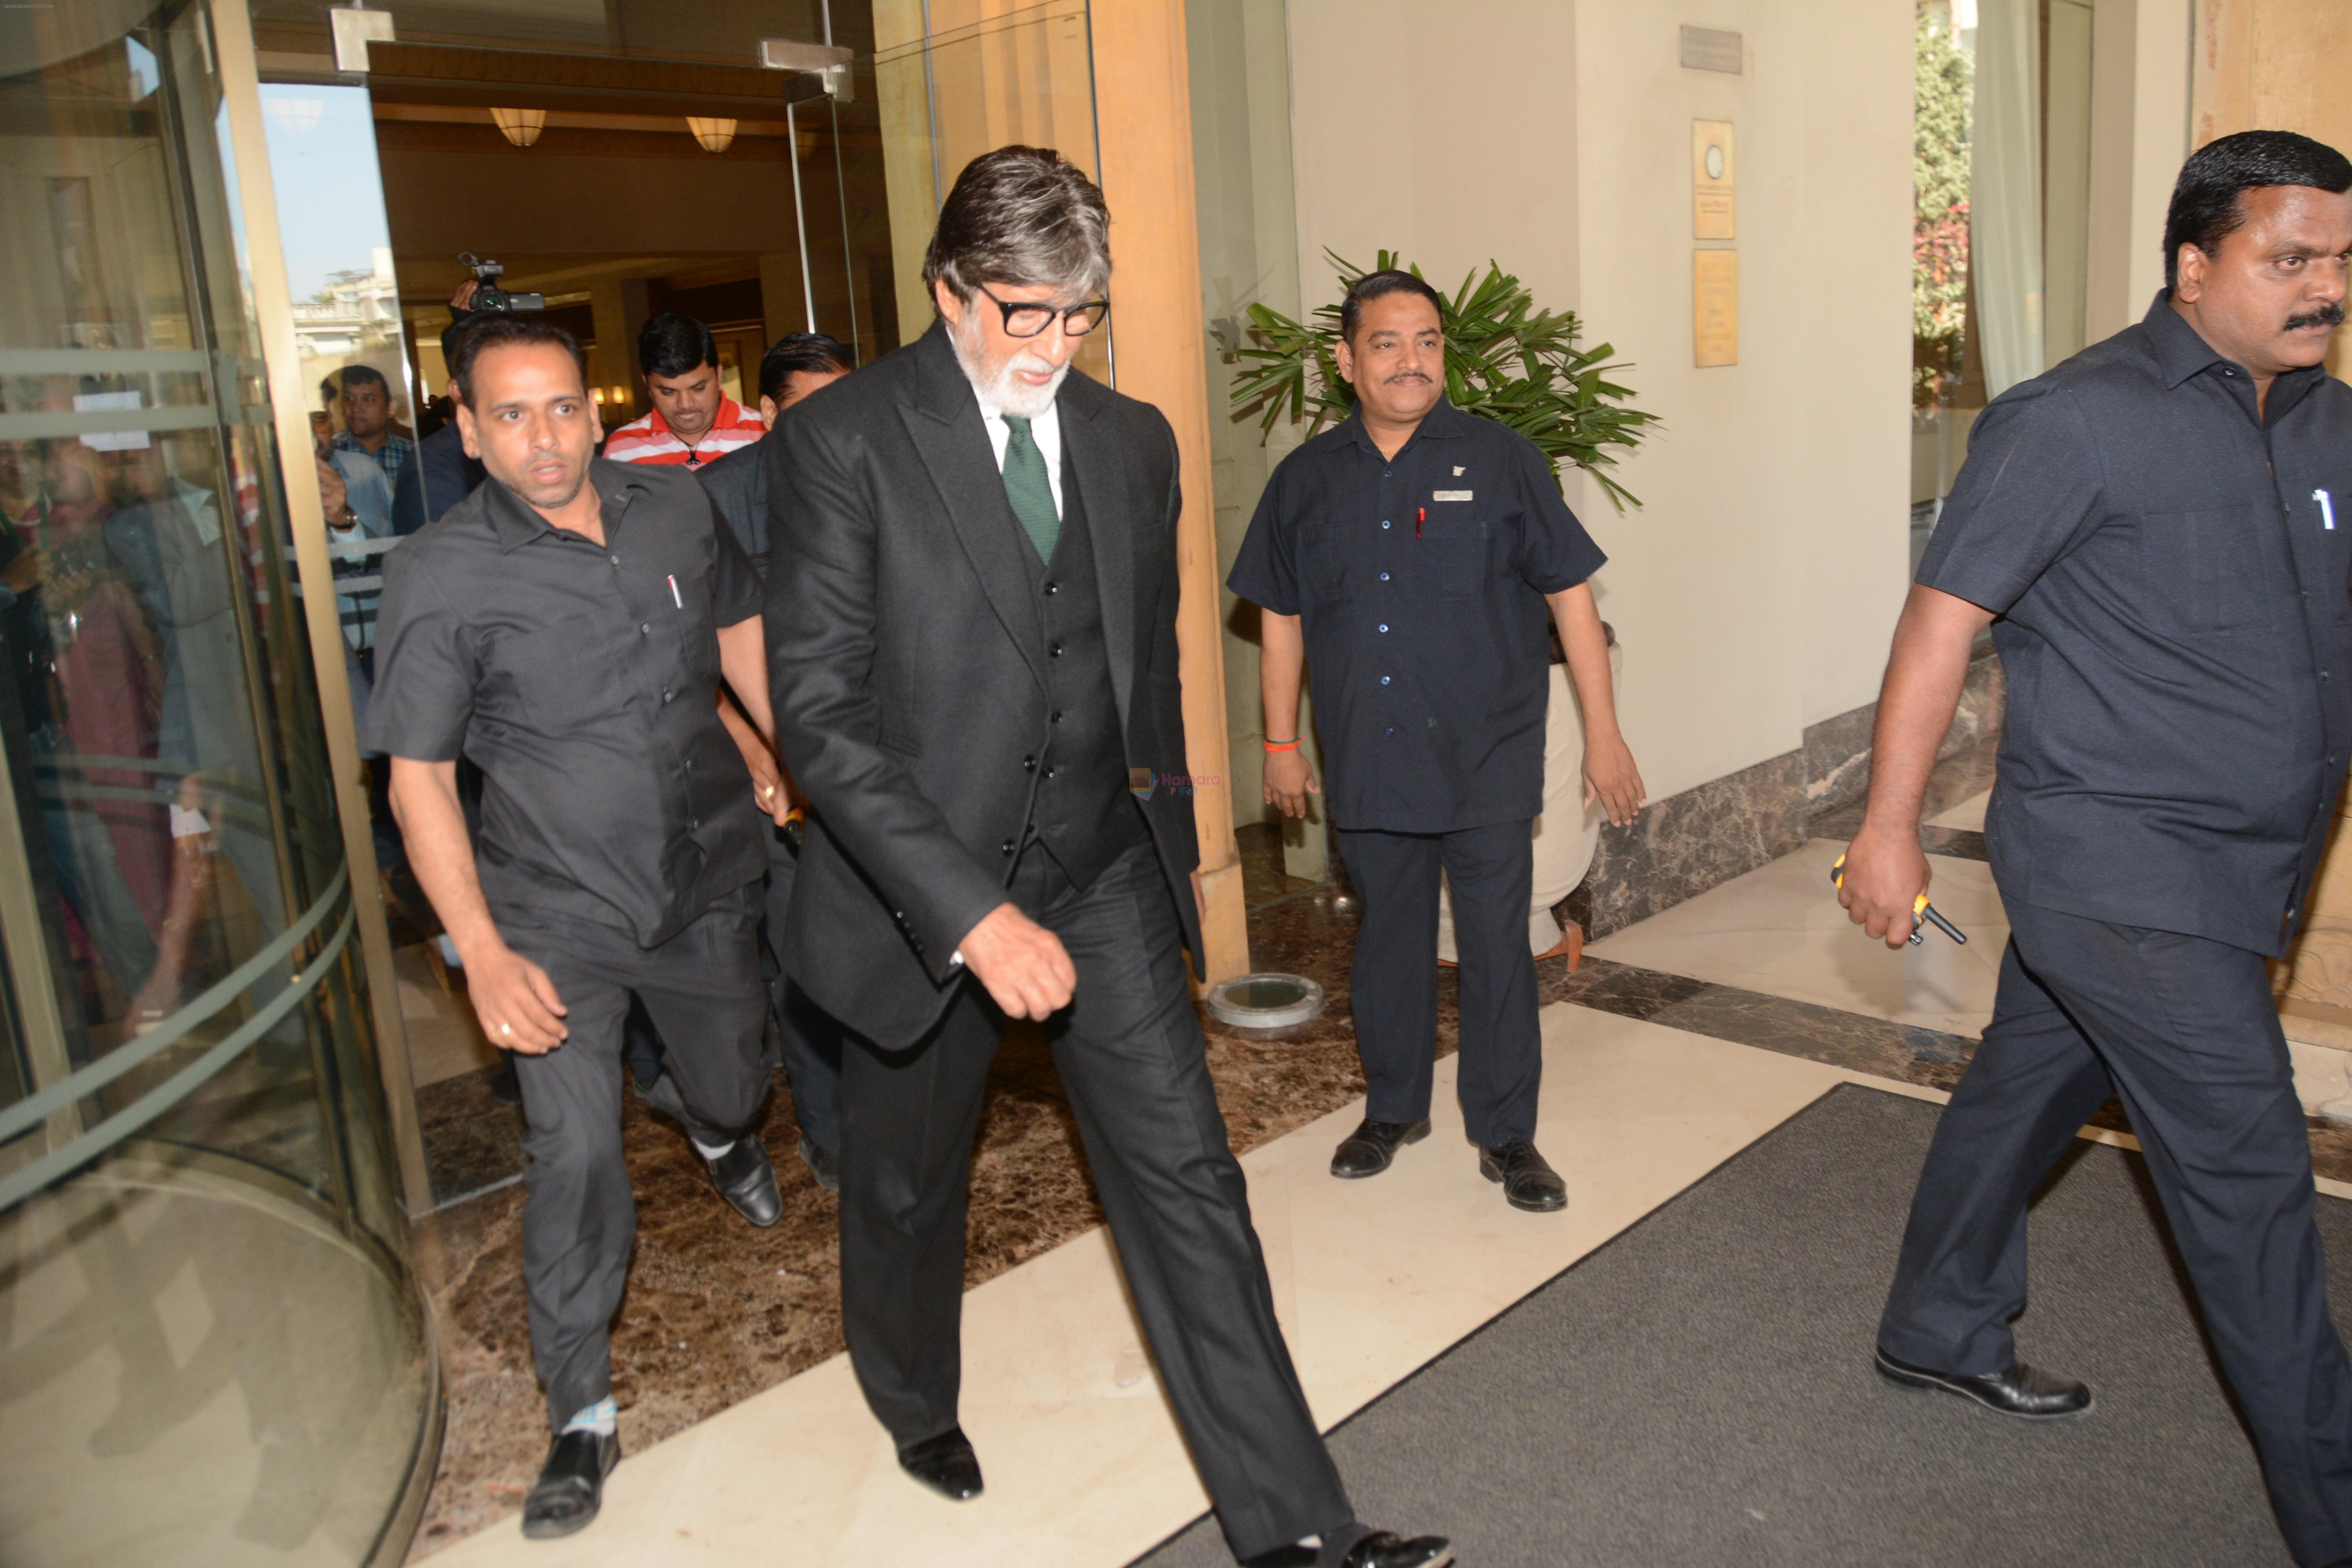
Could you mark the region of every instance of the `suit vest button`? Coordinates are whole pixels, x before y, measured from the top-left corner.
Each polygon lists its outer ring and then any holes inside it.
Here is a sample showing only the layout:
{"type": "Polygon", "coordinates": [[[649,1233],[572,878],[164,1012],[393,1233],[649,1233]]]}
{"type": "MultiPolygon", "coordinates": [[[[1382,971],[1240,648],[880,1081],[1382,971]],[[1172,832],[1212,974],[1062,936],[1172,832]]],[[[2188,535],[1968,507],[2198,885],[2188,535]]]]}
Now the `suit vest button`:
{"type": "Polygon", "coordinates": [[[1009,838],[1003,841],[1002,851],[1004,856],[1009,857],[1014,853],[1015,847],[1015,842],[1009,838]]]}

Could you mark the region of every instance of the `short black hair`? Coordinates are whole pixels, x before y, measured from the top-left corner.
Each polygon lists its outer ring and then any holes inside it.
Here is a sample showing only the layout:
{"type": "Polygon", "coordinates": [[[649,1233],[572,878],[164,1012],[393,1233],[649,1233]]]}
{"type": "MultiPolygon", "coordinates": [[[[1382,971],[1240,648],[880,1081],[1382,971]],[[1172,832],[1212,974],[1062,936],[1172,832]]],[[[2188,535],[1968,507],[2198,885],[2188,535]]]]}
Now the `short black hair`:
{"type": "Polygon", "coordinates": [[[717,367],[718,356],[714,337],[707,325],[698,320],[666,312],[648,321],[639,333],[637,347],[638,366],[645,375],[672,377],[682,375],[706,363],[717,367]]]}
{"type": "Polygon", "coordinates": [[[824,333],[793,333],[779,340],[763,353],[759,371],[759,395],[772,400],[780,400],[791,374],[796,373],[826,374],[850,372],[856,368],[849,349],[835,339],[824,333]]]}
{"type": "Polygon", "coordinates": [[[1340,307],[1340,336],[1352,346],[1364,302],[1397,293],[1415,293],[1427,300],[1436,311],[1442,327],[1446,312],[1446,301],[1433,286],[1412,272],[1389,268],[1362,275],[1349,287],[1340,307]]]}
{"type": "Polygon", "coordinates": [[[2292,132],[2255,130],[2220,138],[2194,153],[2182,166],[2170,200],[2164,234],[2166,287],[2175,288],[2180,247],[2193,244],[2209,258],[2218,255],[2222,241],[2246,223],[2242,196],[2246,190],[2272,186],[2305,186],[2339,195],[2352,188],[2352,160],[2323,142],[2292,132]]]}
{"type": "Polygon", "coordinates": [[[579,368],[584,395],[587,383],[587,361],[575,338],[566,330],[533,314],[488,313],[469,324],[458,342],[448,367],[450,380],[457,384],[458,401],[470,409],[473,405],[473,369],[480,354],[493,348],[553,345],[565,349],[579,368]]]}
{"type": "Polygon", "coordinates": [[[346,394],[356,384],[374,384],[383,386],[388,400],[390,395],[389,385],[383,374],[374,367],[364,363],[354,363],[346,366],[340,372],[342,390],[346,394]]]}

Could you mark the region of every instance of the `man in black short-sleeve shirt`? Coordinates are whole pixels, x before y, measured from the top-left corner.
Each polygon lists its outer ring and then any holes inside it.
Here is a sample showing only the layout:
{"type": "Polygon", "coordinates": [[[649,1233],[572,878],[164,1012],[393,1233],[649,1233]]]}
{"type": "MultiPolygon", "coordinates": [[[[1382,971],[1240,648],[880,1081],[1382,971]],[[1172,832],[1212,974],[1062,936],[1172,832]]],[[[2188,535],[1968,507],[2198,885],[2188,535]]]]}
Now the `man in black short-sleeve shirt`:
{"type": "Polygon", "coordinates": [[[634,993],[663,1032],[679,1109],[722,1194],[758,1225],[781,1213],[772,1169],[752,1124],[769,1080],[758,952],[762,805],[715,706],[722,674],[761,734],[771,736],[759,579],[691,474],[593,459],[596,424],[575,345],[560,329],[526,318],[497,317],[470,330],[452,367],[467,445],[490,476],[474,493],[388,556],[378,633],[378,686],[364,743],[393,757],[393,797],[416,874],[464,960],[470,998],[491,1041],[516,1053],[531,1161],[521,1230],[530,1334],[556,1438],[523,1511],[527,1536],[569,1534],[595,1516],[604,1476],[617,1459],[608,1341],[631,1253],[635,1212],[620,1138],[621,1026],[634,993]],[[454,778],[461,753],[484,775],[478,850],[469,842],[454,778]]]}
{"type": "Polygon", "coordinates": [[[1329,764],[1328,797],[1341,856],[1364,908],[1351,973],[1352,1010],[1369,1089],[1366,1121],[1336,1151],[1332,1173],[1352,1179],[1385,1171],[1399,1146],[1424,1137],[1433,1084],[1439,874],[1451,890],[1460,958],[1460,1101],[1484,1170],[1515,1206],[1543,1212],[1565,1208],[1566,1185],[1533,1146],[1541,1059],[1535,969],[1526,936],[1533,873],[1531,825],[1541,811],[1550,656],[1546,623],[1556,616],[1588,730],[1586,804],[1600,797],[1614,821],[1632,820],[1642,784],[1616,725],[1604,633],[1587,581],[1606,559],[1562,500],[1550,464],[1529,440],[1502,425],[1460,412],[1443,397],[1442,310],[1435,291],[1412,273],[1381,270],[1357,280],[1343,305],[1339,367],[1358,391],[1357,412],[1287,457],[1271,478],[1228,580],[1230,588],[1263,608],[1267,802],[1297,816],[1315,785],[1297,748],[1302,662],[1312,668],[1318,727],[1329,764]]]}
{"type": "Polygon", "coordinates": [[[2008,708],[1985,837],[2011,928],[1991,1022],[1941,1121],[1923,1172],[1876,1342],[1881,1373],[2021,1417],[2048,1418],[2088,1410],[2089,1390],[2020,1362],[2011,1323],[2026,1303],[2027,1200],[2085,1121],[2117,1093],[2141,1143],[2216,1354],[2255,1442],[2276,1516],[2298,1564],[2352,1560],[2352,1371],[2329,1317],[2306,1126],[2264,961],[2287,952],[2320,862],[2352,743],[2352,393],[2321,369],[2352,262],[2352,162],[2305,137],[2256,131],[2212,142],[2183,167],[2167,219],[2168,286],[2140,323],[2001,395],[1980,417],[1899,625],[1879,710],[1869,805],[1841,896],[1871,934],[1901,944],[1929,873],[1916,834],[1926,785],[1976,634],[1989,623],[2008,679],[2008,708]]]}

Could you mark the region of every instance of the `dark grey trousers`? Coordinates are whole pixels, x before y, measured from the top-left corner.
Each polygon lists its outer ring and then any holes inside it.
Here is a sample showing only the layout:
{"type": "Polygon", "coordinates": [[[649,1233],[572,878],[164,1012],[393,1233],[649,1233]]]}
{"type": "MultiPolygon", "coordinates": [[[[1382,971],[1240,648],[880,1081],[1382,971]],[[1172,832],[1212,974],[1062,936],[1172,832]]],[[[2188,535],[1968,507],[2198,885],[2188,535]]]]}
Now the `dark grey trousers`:
{"type": "Polygon", "coordinates": [[[550,1053],[514,1056],[524,1101],[527,1201],[520,1226],[532,1350],[554,1427],[610,1393],[610,1327],[622,1298],[635,1233],[635,1207],[622,1146],[622,1037],[630,995],[640,997],[668,1044],[667,1068],[695,1123],[730,1131],[751,1126],[767,1090],[771,1071],[761,1045],[767,1004],[757,958],[760,886],[754,882],[723,897],[678,935],[649,951],[624,926],[499,912],[498,929],[511,949],[544,968],[567,1010],[568,1039],[550,1053]]]}
{"type": "Polygon", "coordinates": [[[1387,1122],[1412,1122],[1428,1115],[1432,1099],[1437,1012],[1438,892],[1441,868],[1451,889],[1459,965],[1459,1061],[1456,1087],[1470,1139],[1493,1148],[1535,1135],[1542,1061],[1537,977],[1526,934],[1532,886],[1532,822],[1521,820],[1429,836],[1350,829],[1339,832],[1341,855],[1363,909],[1349,980],[1352,1013],[1369,1090],[1367,1118],[1387,1122]]]}
{"type": "Polygon", "coordinates": [[[2277,1519],[2298,1563],[2313,1568],[2352,1557],[2352,1371],[2329,1316],[2306,1126],[2262,957],[2206,939],[2106,923],[2011,902],[2012,940],[2003,960],[1993,1021],[1938,1125],[1917,1190],[1877,1342],[1891,1355],[1918,1366],[1971,1375],[2005,1371],[2017,1358],[2010,1324],[2026,1305],[2028,1196],[2112,1091],[2120,1094],[2158,1190],[2219,1363],[2252,1434],[2277,1519]]]}
{"type": "MultiPolygon", "coordinates": [[[[817,1149],[837,1155],[840,1141],[842,1026],[790,981],[778,956],[774,961],[769,992],[777,1026],[776,1048],[801,1131],[817,1149]]],[[[657,1077],[666,1050],[659,1032],[641,1007],[630,1012],[624,1050],[641,1086],[647,1104],[683,1124],[690,1136],[712,1146],[725,1140],[724,1132],[698,1124],[684,1108],[673,1085],[657,1077]]],[[[762,826],[769,836],[769,873],[765,898],[766,938],[772,949],[783,930],[797,870],[797,854],[772,823],[762,826]]]]}
{"type": "MultiPolygon", "coordinates": [[[[789,980],[778,958],[772,987],[772,1002],[779,1026],[782,1059],[799,1128],[817,1148],[837,1155],[840,1146],[843,1027],[789,980]]],[[[769,877],[766,894],[767,932],[771,945],[780,943],[796,876],[798,855],[770,824],[769,877]]]]}
{"type": "MultiPolygon", "coordinates": [[[[1072,888],[1050,856],[1033,844],[1017,868],[1010,894],[1019,908],[1059,935],[1077,972],[1074,1002],[1045,1025],[1138,1315],[1192,1454],[1236,1556],[1251,1556],[1350,1522],[1353,1512],[1307,1404],[1277,1323],[1240,1166],[1232,1153],[1205,1063],[1205,1041],[1189,994],[1176,910],[1151,847],[1132,848],[1084,890],[1072,888]]],[[[885,1053],[855,1037],[844,1057],[842,1263],[845,1335],[867,1403],[900,1446],[938,1435],[957,1425],[969,1162],[987,1076],[1005,1019],[970,980],[938,1026],[914,1049],[885,1053]]]]}

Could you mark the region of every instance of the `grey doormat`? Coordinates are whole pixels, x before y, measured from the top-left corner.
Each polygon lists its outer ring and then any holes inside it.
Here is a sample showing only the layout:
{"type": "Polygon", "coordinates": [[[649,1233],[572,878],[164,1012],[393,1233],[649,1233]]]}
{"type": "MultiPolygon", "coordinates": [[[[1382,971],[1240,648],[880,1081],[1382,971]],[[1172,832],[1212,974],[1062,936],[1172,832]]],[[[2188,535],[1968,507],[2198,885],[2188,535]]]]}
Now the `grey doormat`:
{"type": "MultiPolygon", "coordinates": [[[[1939,1111],[1935,1105],[1851,1085],[1836,1089],[1347,1421],[1330,1439],[1360,1517],[1378,1525],[1452,1535],[1465,1568],[1560,1568],[1564,1565],[1788,1564],[2252,1568],[2290,1562],[2273,1524],[2250,1446],[2218,1381],[2185,1298],[2138,1155],[2084,1142],[2063,1163],[2032,1210],[2033,1299],[2018,1329],[2024,1358],[2091,1383],[2097,1406],[2084,1420],[2035,1427],[1884,1383],[1870,1367],[1874,1331],[1916,1176],[1939,1111]]],[[[2352,1204],[2322,1197],[2320,1215],[2339,1331],[2352,1300],[2352,1204]]],[[[1232,1563],[1213,1521],[1202,1520],[1139,1561],[1135,1568],[1209,1568],[1232,1563]]]]}

